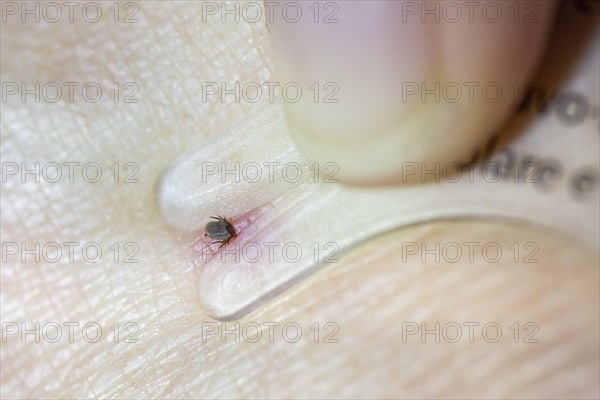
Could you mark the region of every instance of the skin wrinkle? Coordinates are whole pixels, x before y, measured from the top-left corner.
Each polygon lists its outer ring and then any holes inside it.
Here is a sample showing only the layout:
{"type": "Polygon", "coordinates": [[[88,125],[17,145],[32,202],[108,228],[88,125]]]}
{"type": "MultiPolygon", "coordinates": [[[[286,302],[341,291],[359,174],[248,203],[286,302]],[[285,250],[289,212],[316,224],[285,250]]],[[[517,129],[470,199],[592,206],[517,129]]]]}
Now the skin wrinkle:
{"type": "MultiPolygon", "coordinates": [[[[581,324],[580,316],[597,310],[597,274],[589,270],[595,258],[585,258],[585,251],[574,246],[543,246],[564,253],[583,272],[580,279],[547,265],[547,276],[523,273],[518,279],[505,274],[489,276],[474,264],[461,268],[401,264],[397,242],[431,240],[445,234],[454,241],[485,238],[492,240],[504,235],[508,244],[520,233],[484,224],[437,224],[404,230],[400,235],[368,241],[351,264],[346,261],[325,269],[241,321],[298,321],[304,329],[314,321],[338,321],[340,343],[297,346],[279,341],[273,344],[201,342],[200,323],[212,321],[198,308],[193,280],[181,280],[191,267],[180,263],[176,235],[165,227],[154,207],[150,189],[156,176],[171,159],[261,105],[202,103],[192,93],[168,96],[175,90],[164,85],[193,80],[194,76],[179,76],[182,71],[213,80],[239,73],[238,53],[232,51],[217,57],[232,61],[221,65],[224,71],[203,71],[215,56],[207,49],[204,58],[188,60],[167,37],[145,33],[170,32],[172,27],[187,24],[177,12],[166,20],[163,8],[143,7],[151,30],[132,28],[133,34],[106,36],[107,30],[82,27],[73,46],[100,46],[90,60],[111,59],[111,54],[101,44],[106,40],[132,45],[134,63],[123,67],[145,90],[137,110],[123,105],[102,110],[77,103],[57,110],[26,103],[26,114],[8,103],[4,117],[19,116],[23,129],[8,124],[2,135],[13,136],[15,151],[7,150],[19,160],[51,160],[61,153],[76,161],[99,159],[139,162],[142,171],[138,185],[84,184],[68,186],[62,195],[55,185],[33,191],[17,188],[3,191],[3,240],[80,241],[124,242],[137,240],[141,248],[139,264],[8,264],[2,266],[3,320],[64,321],[139,322],[141,331],[139,345],[106,343],[89,344],[82,340],[57,345],[2,343],[2,394],[26,397],[134,397],[263,396],[286,397],[340,395],[350,398],[363,386],[362,397],[448,396],[458,379],[464,390],[478,390],[491,396],[530,391],[532,398],[544,393],[559,396],[548,384],[576,365],[588,365],[592,377],[596,349],[582,347],[593,340],[594,320],[581,324]],[[491,319],[537,317],[545,331],[560,330],[567,320],[571,325],[550,343],[541,340],[540,350],[523,347],[522,358],[500,357],[485,365],[486,355],[499,349],[484,343],[457,347],[400,343],[399,321],[473,318],[485,320],[487,310],[491,319]],[[544,351],[554,348],[570,357],[563,366],[559,356],[535,387],[528,380],[513,381],[513,391],[503,383],[520,377],[519,363],[544,360],[544,351]],[[571,278],[569,290],[582,293],[580,298],[566,297],[562,307],[549,301],[549,289],[565,291],[564,278],[571,278]],[[589,331],[590,338],[579,343],[570,335],[576,324],[589,331]],[[151,61],[172,55],[173,63],[153,69],[151,61]],[[465,293],[465,284],[493,290],[465,293]],[[154,385],[165,377],[174,378],[171,386],[154,385]],[[474,387],[470,373],[484,370],[474,387]],[[378,297],[378,307],[366,305],[363,300],[378,297]],[[566,312],[580,303],[583,307],[582,314],[566,312]],[[502,293],[514,303],[506,303],[502,314],[502,293]],[[120,123],[133,115],[133,127],[120,123]],[[391,386],[368,385],[376,379],[391,386]],[[65,214],[73,216],[72,222],[64,223],[65,214]],[[60,386],[43,387],[61,379],[60,386]],[[189,62],[189,68],[170,69],[189,62]],[[452,310],[454,304],[471,310],[452,310]],[[365,252],[371,257],[367,263],[361,258],[365,252]],[[162,98],[153,98],[158,89],[162,98]]],[[[102,63],[70,64],[77,59],[77,49],[67,45],[58,53],[47,52],[50,43],[63,42],[72,36],[70,28],[61,34],[38,37],[26,32],[6,36],[8,46],[18,36],[24,50],[7,50],[6,54],[24,54],[28,60],[40,56],[31,67],[14,57],[3,57],[3,68],[13,80],[97,80],[111,73],[102,63]],[[46,69],[61,76],[44,76],[46,69]],[[52,60],[63,61],[56,69],[52,60]]],[[[240,79],[258,81],[259,73],[270,70],[260,53],[240,79]]],[[[247,40],[263,37],[261,25],[246,32],[239,26],[230,27],[247,40]]],[[[533,238],[543,241],[545,236],[537,231],[533,238]]],[[[585,379],[572,374],[571,382],[585,379]]],[[[218,23],[213,29],[231,29],[218,23]]],[[[243,47],[243,38],[234,44],[243,47]]],[[[508,264],[505,268],[525,268],[508,264]]]]}

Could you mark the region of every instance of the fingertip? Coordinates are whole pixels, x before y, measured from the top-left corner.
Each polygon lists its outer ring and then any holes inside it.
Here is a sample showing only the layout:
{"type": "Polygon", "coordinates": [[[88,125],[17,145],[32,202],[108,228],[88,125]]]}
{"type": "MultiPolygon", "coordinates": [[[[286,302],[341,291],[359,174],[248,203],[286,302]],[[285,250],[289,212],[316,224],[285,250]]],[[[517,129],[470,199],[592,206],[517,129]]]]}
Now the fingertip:
{"type": "Polygon", "coordinates": [[[340,181],[361,185],[389,183],[402,183],[402,169],[406,163],[428,164],[466,161],[506,119],[516,102],[509,92],[511,85],[524,84],[537,66],[552,21],[556,2],[532,2],[537,13],[532,21],[526,20],[525,4],[513,3],[522,14],[517,19],[509,4],[501,4],[501,19],[488,17],[491,2],[484,2],[478,13],[454,20],[432,17],[418,7],[439,8],[441,14],[448,3],[441,2],[384,2],[337,2],[337,22],[332,24],[317,23],[304,19],[295,24],[276,18],[270,26],[281,84],[293,82],[303,90],[299,101],[283,101],[287,122],[298,146],[309,159],[322,163],[333,162],[338,164],[340,181]],[[493,90],[502,90],[499,100],[493,90]],[[407,3],[419,9],[407,8],[407,3]]]}

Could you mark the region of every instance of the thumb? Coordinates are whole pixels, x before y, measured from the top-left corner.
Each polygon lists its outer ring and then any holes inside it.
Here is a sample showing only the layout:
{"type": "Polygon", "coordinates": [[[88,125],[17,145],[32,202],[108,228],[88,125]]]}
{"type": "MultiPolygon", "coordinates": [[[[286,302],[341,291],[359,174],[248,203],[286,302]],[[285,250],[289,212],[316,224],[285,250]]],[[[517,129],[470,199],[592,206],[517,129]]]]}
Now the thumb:
{"type": "Polygon", "coordinates": [[[506,118],[515,104],[514,85],[524,85],[532,73],[540,57],[554,15],[555,1],[520,2],[444,2],[341,1],[328,3],[296,2],[292,13],[289,6],[270,18],[270,31],[280,80],[301,87],[302,94],[297,102],[283,98],[287,122],[297,144],[310,160],[324,163],[338,163],[340,180],[353,185],[401,183],[403,167],[415,163],[429,170],[437,163],[467,161],[475,150],[491,135],[506,118]]]}

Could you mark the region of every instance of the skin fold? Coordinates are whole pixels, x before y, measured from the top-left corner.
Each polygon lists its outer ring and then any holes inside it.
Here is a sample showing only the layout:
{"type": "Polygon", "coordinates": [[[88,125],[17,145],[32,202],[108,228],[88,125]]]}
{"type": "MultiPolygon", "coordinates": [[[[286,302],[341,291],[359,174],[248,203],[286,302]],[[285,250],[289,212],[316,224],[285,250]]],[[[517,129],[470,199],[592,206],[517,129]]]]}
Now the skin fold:
{"type": "Polygon", "coordinates": [[[219,325],[200,309],[197,292],[199,269],[182,260],[182,235],[166,225],[155,204],[154,185],[163,170],[173,159],[266,104],[267,98],[258,103],[202,101],[201,82],[273,80],[273,63],[265,24],[215,22],[201,25],[188,16],[201,13],[200,2],[181,7],[161,1],[160,6],[142,5],[141,24],[115,24],[111,22],[37,25],[35,31],[17,21],[3,24],[2,81],[50,82],[137,82],[139,103],[74,101],[53,104],[13,101],[2,104],[2,161],[99,162],[108,178],[96,182],[24,183],[13,181],[2,186],[2,241],[36,243],[80,241],[100,243],[105,253],[100,263],[89,263],[77,256],[73,262],[11,261],[3,263],[1,273],[2,322],[33,323],[97,322],[103,329],[101,341],[88,343],[80,333],[53,343],[11,336],[1,342],[3,398],[171,397],[182,398],[304,397],[453,398],[598,398],[599,281],[597,252],[558,234],[525,224],[499,221],[441,221],[411,227],[371,240],[237,322],[244,326],[297,323],[304,333],[298,343],[288,343],[277,329],[272,343],[264,338],[255,343],[205,332],[219,325]],[[474,261],[451,262],[402,258],[401,243],[471,242],[496,242],[505,250],[514,243],[536,243],[539,249],[532,264],[508,256],[493,264],[476,253],[474,261]],[[418,334],[404,337],[407,327],[425,323],[429,330],[436,325],[497,322],[504,334],[496,343],[487,342],[477,330],[473,341],[422,340],[418,334]],[[137,263],[123,263],[126,242],[138,245],[137,263]],[[138,165],[137,182],[123,183],[127,161],[138,165]],[[125,342],[127,322],[136,325],[135,343],[125,342]],[[325,323],[333,323],[336,342],[326,342],[325,323]],[[121,250],[119,262],[114,262],[109,247],[117,241],[121,250]],[[120,180],[115,184],[110,166],[119,161],[120,180]],[[536,343],[523,341],[537,325],[536,343]],[[114,337],[114,323],[122,327],[118,341],[114,337]],[[314,341],[314,323],[319,322],[319,339],[314,341]],[[517,344],[511,327],[519,323],[517,344]]]}

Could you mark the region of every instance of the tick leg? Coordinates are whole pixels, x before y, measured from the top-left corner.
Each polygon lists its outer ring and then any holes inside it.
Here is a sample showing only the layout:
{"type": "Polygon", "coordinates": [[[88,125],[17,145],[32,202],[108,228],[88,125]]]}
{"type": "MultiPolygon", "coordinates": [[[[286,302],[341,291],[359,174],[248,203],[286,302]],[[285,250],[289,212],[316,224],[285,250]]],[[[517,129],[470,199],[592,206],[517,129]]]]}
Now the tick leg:
{"type": "Polygon", "coordinates": [[[226,239],[228,240],[218,241],[212,242],[212,244],[215,244],[220,243],[219,249],[224,246],[229,242],[231,238],[226,239]]]}
{"type": "Polygon", "coordinates": [[[212,218],[221,222],[228,223],[229,223],[226,218],[222,217],[218,215],[216,217],[212,216],[211,218],[212,218]]]}

